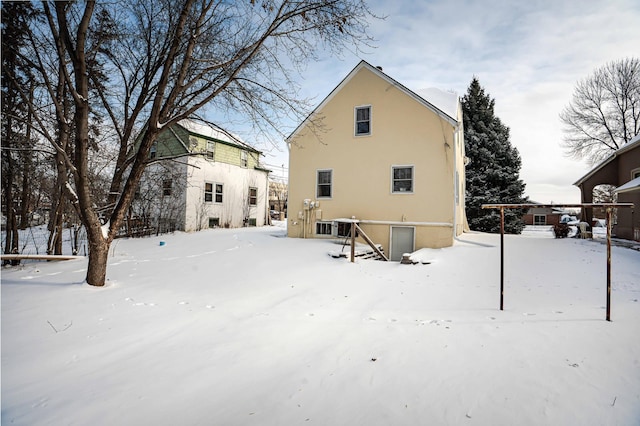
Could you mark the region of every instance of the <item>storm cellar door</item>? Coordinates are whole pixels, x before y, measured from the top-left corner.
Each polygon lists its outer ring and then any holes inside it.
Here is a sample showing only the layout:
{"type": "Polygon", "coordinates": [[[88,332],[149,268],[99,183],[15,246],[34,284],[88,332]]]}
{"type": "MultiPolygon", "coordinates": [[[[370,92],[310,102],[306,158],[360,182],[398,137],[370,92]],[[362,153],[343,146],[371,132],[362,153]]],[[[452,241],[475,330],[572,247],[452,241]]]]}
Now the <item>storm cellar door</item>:
{"type": "Polygon", "coordinates": [[[390,260],[395,261],[401,261],[403,253],[410,253],[414,251],[414,238],[415,228],[402,226],[391,226],[390,260]]]}

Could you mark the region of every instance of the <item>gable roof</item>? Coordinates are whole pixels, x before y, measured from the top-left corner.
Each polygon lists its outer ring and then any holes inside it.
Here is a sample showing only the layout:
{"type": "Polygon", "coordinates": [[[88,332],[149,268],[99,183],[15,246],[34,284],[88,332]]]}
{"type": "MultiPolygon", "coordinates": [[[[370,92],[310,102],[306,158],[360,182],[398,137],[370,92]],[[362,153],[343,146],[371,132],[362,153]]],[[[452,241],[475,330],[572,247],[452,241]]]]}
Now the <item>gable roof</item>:
{"type": "Polygon", "coordinates": [[[260,153],[259,151],[243,141],[240,137],[210,123],[197,121],[190,119],[183,119],[176,124],[181,127],[191,134],[218,141],[245,149],[260,153]]]}
{"type": "Polygon", "coordinates": [[[375,67],[362,59],[356,66],[320,103],[296,128],[285,140],[289,140],[298,133],[315,113],[322,108],[363,68],[368,70],[375,74],[400,90],[448,122],[453,126],[459,124],[457,109],[459,100],[457,94],[450,92],[445,92],[439,89],[433,88],[425,89],[415,92],[409,89],[383,72],[381,68],[375,67]]]}
{"type": "Polygon", "coordinates": [[[617,157],[621,154],[630,150],[640,147],[640,134],[638,134],[629,142],[614,152],[608,157],[596,166],[585,175],[574,183],[575,186],[579,186],[596,173],[610,163],[617,157]]]}

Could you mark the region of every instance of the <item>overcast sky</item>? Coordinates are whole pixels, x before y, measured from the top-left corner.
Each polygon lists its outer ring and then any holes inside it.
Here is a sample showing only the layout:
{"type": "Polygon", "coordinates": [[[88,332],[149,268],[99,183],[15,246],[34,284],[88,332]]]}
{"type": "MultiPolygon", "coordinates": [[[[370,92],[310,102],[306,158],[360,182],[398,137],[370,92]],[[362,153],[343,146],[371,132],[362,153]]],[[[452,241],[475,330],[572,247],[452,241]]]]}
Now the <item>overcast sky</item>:
{"type": "MultiPolygon", "coordinates": [[[[359,55],[347,51],[339,58],[325,56],[320,62],[310,64],[301,83],[304,95],[315,96],[319,103],[361,59],[383,68],[385,73],[412,90],[430,87],[453,90],[463,97],[473,76],[477,76],[486,93],[495,99],[495,113],[511,131],[511,142],[520,152],[522,159],[521,177],[526,183],[526,195],[536,202],[575,203],[580,201],[580,191],[572,184],[591,169],[586,163],[567,158],[560,145],[563,135],[558,113],[570,102],[577,81],[588,76],[598,67],[608,62],[628,57],[640,57],[640,0],[539,0],[517,1],[447,0],[422,1],[404,0],[376,0],[369,3],[374,13],[388,16],[385,20],[373,22],[371,28],[377,47],[359,55]]],[[[286,154],[267,153],[266,162],[270,164],[287,164],[286,154]]]]}

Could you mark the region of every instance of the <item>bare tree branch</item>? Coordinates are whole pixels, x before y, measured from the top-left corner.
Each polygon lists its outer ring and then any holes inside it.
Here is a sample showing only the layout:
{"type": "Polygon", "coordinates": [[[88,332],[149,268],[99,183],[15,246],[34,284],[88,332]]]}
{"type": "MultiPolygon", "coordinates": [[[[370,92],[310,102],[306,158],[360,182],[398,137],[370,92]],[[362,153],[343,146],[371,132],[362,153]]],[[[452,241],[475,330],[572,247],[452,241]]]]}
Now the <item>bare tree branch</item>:
{"type": "Polygon", "coordinates": [[[640,133],[640,60],[636,58],[629,58],[611,62],[599,68],[590,76],[578,82],[571,102],[559,116],[565,127],[565,135],[562,144],[569,156],[578,159],[585,159],[591,164],[595,164],[623,146],[640,133]]]}

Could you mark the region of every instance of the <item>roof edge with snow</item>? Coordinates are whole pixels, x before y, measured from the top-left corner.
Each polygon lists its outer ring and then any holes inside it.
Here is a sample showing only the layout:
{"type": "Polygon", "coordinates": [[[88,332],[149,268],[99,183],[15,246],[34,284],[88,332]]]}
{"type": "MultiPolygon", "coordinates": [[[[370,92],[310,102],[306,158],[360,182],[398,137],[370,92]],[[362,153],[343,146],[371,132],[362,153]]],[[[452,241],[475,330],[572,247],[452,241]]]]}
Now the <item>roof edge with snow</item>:
{"type": "Polygon", "coordinates": [[[640,134],[638,134],[629,142],[614,152],[612,154],[597,165],[586,174],[575,182],[572,184],[575,186],[579,186],[596,173],[610,163],[621,154],[634,148],[637,146],[640,146],[640,134]]]}

